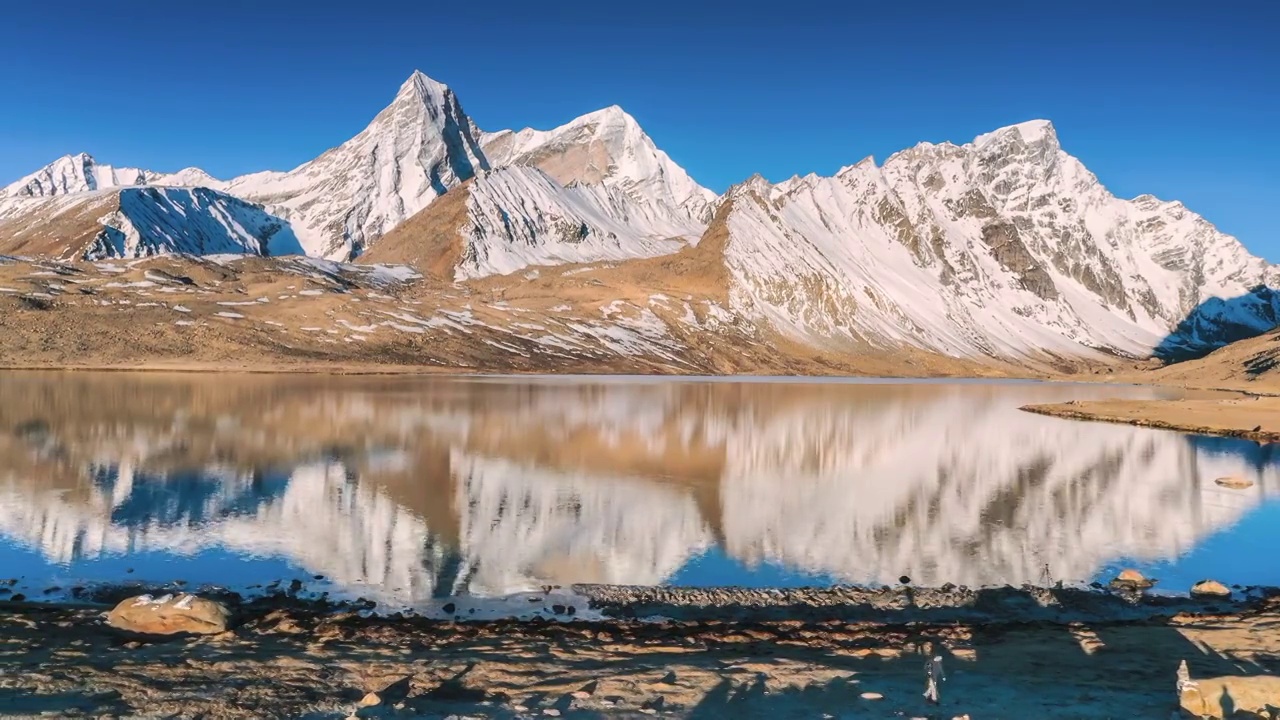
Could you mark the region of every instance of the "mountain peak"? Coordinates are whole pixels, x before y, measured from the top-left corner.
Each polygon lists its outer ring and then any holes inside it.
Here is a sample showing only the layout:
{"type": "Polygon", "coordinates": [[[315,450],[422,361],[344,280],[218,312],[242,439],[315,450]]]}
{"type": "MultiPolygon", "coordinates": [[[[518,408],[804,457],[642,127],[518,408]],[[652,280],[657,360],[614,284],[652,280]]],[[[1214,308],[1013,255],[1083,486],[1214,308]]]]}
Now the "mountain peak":
{"type": "Polygon", "coordinates": [[[1042,119],[1036,119],[1000,128],[994,131],[980,135],[972,143],[979,148],[998,141],[1017,140],[1026,145],[1039,144],[1045,143],[1057,147],[1058,141],[1056,130],[1051,121],[1042,119]]]}
{"type": "Polygon", "coordinates": [[[614,104],[582,116],[575,120],[570,124],[586,125],[590,124],[611,125],[630,125],[638,127],[637,121],[618,105],[614,104]]]}
{"type": "Polygon", "coordinates": [[[256,174],[228,181],[226,188],[254,202],[269,202],[273,208],[286,212],[308,254],[342,260],[359,255],[370,244],[404,220],[490,165],[480,146],[478,129],[466,114],[452,89],[416,70],[401,85],[393,101],[380,111],[358,135],[288,173],[256,174]]]}
{"type": "Polygon", "coordinates": [[[427,103],[438,103],[452,90],[446,85],[433,79],[419,70],[414,70],[407,80],[401,85],[396,97],[397,100],[412,98],[427,103]]]}
{"type": "Polygon", "coordinates": [[[90,154],[82,152],[62,156],[37,171],[18,180],[0,190],[0,196],[13,197],[40,197],[60,195],[126,186],[145,185],[152,173],[134,168],[118,168],[98,164],[90,154]]]}

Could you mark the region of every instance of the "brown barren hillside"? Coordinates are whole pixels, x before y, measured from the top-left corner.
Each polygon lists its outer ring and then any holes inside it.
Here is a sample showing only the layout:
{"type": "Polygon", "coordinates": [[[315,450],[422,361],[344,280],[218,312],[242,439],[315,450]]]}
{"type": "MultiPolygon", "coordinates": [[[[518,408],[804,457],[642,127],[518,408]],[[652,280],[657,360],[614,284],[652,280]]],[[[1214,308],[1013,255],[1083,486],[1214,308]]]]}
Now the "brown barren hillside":
{"type": "Polygon", "coordinates": [[[450,282],[454,279],[454,270],[462,258],[465,246],[462,232],[467,220],[470,181],[456,187],[385,235],[358,259],[363,263],[402,264],[411,265],[429,277],[450,282]]]}

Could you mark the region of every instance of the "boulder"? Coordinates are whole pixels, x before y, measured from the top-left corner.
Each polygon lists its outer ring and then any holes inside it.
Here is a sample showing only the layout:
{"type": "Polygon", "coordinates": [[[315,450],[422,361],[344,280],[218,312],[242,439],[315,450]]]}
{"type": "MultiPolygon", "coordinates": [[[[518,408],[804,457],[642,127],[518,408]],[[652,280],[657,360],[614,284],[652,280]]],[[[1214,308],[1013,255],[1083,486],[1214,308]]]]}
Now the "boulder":
{"type": "Polygon", "coordinates": [[[1231,594],[1231,590],[1224,585],[1214,580],[1202,580],[1194,585],[1191,589],[1190,594],[1194,597],[1229,597],[1231,594]]]}
{"type": "Polygon", "coordinates": [[[1124,589],[1146,589],[1152,587],[1156,581],[1152,579],[1148,579],[1138,571],[1133,569],[1125,569],[1119,573],[1117,577],[1111,581],[1111,586],[1124,589]]]}
{"type": "Polygon", "coordinates": [[[1234,476],[1216,478],[1215,483],[1220,486],[1231,489],[1247,489],[1253,486],[1254,482],[1245,478],[1234,476]]]}
{"type": "Polygon", "coordinates": [[[1269,675],[1225,676],[1200,678],[1179,687],[1179,701],[1183,710],[1197,718],[1232,718],[1244,716],[1253,717],[1273,717],[1270,710],[1280,697],[1280,677],[1269,675]]]}
{"type": "Polygon", "coordinates": [[[227,628],[230,614],[226,607],[217,602],[185,593],[156,597],[146,595],[134,596],[121,601],[108,615],[107,624],[118,629],[144,634],[167,635],[179,633],[214,634],[224,632],[227,628]]]}

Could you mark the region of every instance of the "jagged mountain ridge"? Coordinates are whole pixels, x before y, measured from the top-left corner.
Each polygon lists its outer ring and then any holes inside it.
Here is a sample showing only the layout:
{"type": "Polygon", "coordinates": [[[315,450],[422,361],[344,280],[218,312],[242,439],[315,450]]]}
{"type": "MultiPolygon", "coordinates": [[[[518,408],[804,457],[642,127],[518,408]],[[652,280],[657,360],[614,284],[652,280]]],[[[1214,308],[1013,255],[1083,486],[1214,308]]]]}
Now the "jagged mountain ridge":
{"type": "Polygon", "coordinates": [[[0,252],[51,257],[62,260],[146,257],[165,254],[211,255],[216,254],[257,255],[300,255],[303,249],[288,223],[239,198],[204,187],[167,187],[141,185],[26,199],[8,219],[0,215],[0,252]]]}
{"type": "MultiPolygon", "coordinates": [[[[827,178],[812,175],[772,185],[758,176],[726,194],[734,203],[725,260],[733,277],[733,308],[810,342],[881,347],[909,344],[948,355],[1017,357],[1046,352],[1067,355],[1091,348],[1133,356],[1147,354],[1210,297],[1243,298],[1237,324],[1271,327],[1277,309],[1271,295],[1253,299],[1253,289],[1276,282],[1279,271],[1178,203],[1163,203],[1147,195],[1128,202],[1111,195],[1081,163],[1061,149],[1051,123],[1035,120],[984,135],[963,146],[925,143],[894,155],[878,167],[870,157],[827,178]]],[[[1185,342],[1208,347],[1218,340],[1207,333],[1185,342]]]]}
{"type": "MultiPolygon", "coordinates": [[[[79,230],[104,188],[172,185],[209,187],[258,205],[264,217],[250,225],[283,229],[288,242],[243,242],[244,234],[210,238],[194,223],[185,242],[180,221],[165,241],[108,244],[126,254],[245,247],[246,252],[294,252],[340,259],[365,253],[402,227],[395,241],[434,252],[386,251],[442,266],[439,276],[456,281],[513,273],[531,266],[617,261],[671,254],[699,238],[719,203],[732,202],[722,260],[736,317],[834,351],[910,346],[950,356],[1014,358],[1090,354],[1090,349],[1125,355],[1189,356],[1273,327],[1280,314],[1280,295],[1264,291],[1277,278],[1276,270],[1185,207],[1143,195],[1130,201],[1114,198],[1080,162],[1063,151],[1051,123],[1038,120],[1000,129],[964,145],[925,143],[893,155],[880,167],[868,158],[829,177],[796,177],[774,186],[758,176],[717,199],[659,150],[632,118],[615,105],[553,129],[481,132],[448,87],[415,72],[383,111],[356,137],[291,171],[257,173],[223,182],[193,167],[171,174],[96,164],[88,155],[68,156],[0,191],[0,242],[36,218],[76,216],[75,247],[60,249],[58,257],[103,254],[97,235],[114,231],[108,222],[95,232],[79,230]],[[465,183],[465,211],[412,227],[406,221],[465,183]],[[71,197],[87,200],[74,214],[66,212],[71,197]],[[446,239],[422,238],[421,226],[446,239]]],[[[159,204],[144,215],[170,215],[159,204]]]]}
{"type": "Polygon", "coordinates": [[[431,201],[490,166],[479,145],[479,131],[463,110],[452,90],[416,71],[400,88],[392,103],[378,114],[365,129],[350,140],[291,171],[257,173],[233,179],[227,183],[227,191],[262,204],[294,225],[309,255],[345,259],[360,252],[395,225],[427,206],[431,201]]]}
{"type": "Polygon", "coordinates": [[[220,190],[254,203],[291,226],[308,255],[342,260],[361,254],[384,235],[447,191],[495,167],[541,167],[552,180],[549,193],[540,192],[547,182],[534,181],[539,191],[499,210],[524,217],[543,217],[515,232],[509,222],[497,233],[495,221],[477,224],[483,237],[504,237],[508,245],[477,249],[478,264],[458,276],[511,271],[508,263],[485,268],[483,256],[511,254],[542,257],[535,247],[545,242],[555,243],[559,234],[543,237],[546,227],[580,223],[582,213],[564,210],[582,205],[582,196],[595,196],[586,202],[608,216],[588,225],[606,235],[636,239],[638,247],[570,254],[574,260],[615,259],[675,251],[684,244],[667,242],[676,238],[697,242],[716,194],[698,185],[649,139],[632,117],[615,107],[591,113],[554,130],[481,133],[448,87],[416,71],[400,88],[391,104],[354,138],[289,172],[263,171],[221,182],[195,167],[168,174],[96,164],[89,155],[68,156],[0,191],[0,218],[30,210],[16,204],[20,199],[71,194],[135,185],[200,186],[220,190]],[[490,162],[485,150],[499,152],[501,162],[490,162]]]}
{"type": "Polygon", "coordinates": [[[198,168],[188,167],[173,173],[163,173],[137,168],[121,168],[99,163],[87,152],[61,157],[43,168],[0,189],[0,201],[54,197],[101,190],[141,186],[222,188],[226,184],[198,168]]]}

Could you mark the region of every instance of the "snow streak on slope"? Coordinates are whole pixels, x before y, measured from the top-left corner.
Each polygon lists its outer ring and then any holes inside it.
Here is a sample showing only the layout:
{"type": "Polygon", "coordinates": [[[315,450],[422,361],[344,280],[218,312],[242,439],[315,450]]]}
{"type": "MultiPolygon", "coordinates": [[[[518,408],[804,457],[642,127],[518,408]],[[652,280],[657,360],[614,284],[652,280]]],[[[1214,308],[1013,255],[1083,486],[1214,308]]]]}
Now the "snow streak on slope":
{"type": "Polygon", "coordinates": [[[148,256],[166,253],[280,255],[302,254],[303,249],[288,223],[241,199],[208,188],[131,187],[122,189],[82,192],[38,198],[15,198],[0,206],[0,248],[17,254],[50,256],[62,259],[148,256]]]}
{"type": "MultiPolygon", "coordinates": [[[[736,281],[733,293],[736,308],[810,341],[894,346],[906,343],[951,355],[1029,356],[1044,353],[1077,354],[1087,347],[1144,356],[1208,297],[1236,298],[1278,278],[1280,272],[1177,203],[1162,203],[1146,196],[1130,202],[1113,197],[1076,159],[1062,151],[1049,122],[1033,121],[986,134],[965,146],[924,144],[894,155],[880,168],[869,158],[826,178],[810,175],[773,186],[758,178],[730,191],[735,202],[726,261],[736,281]]],[[[1256,325],[1275,315],[1269,307],[1256,325]]]]}
{"type": "Polygon", "coordinates": [[[467,225],[461,231],[466,242],[456,275],[460,279],[510,273],[530,265],[548,265],[648,257],[676,252],[687,244],[677,238],[688,233],[691,225],[687,219],[677,219],[666,213],[655,213],[653,204],[637,202],[632,196],[606,184],[562,186],[544,172],[530,167],[510,167],[483,173],[468,188],[467,225]]]}
{"type": "Polygon", "coordinates": [[[290,220],[309,255],[342,260],[360,253],[365,247],[447,191],[489,166],[480,148],[478,130],[464,112],[452,90],[417,71],[401,87],[392,104],[380,112],[367,128],[350,140],[289,172],[264,172],[229,180],[226,190],[235,195],[266,204],[271,212],[290,220]]]}
{"type": "Polygon", "coordinates": [[[699,185],[663,151],[659,149],[631,116],[616,105],[583,116],[553,130],[541,131],[530,129],[485,133],[482,138],[486,154],[494,165],[528,165],[540,168],[561,183],[600,183],[624,191],[637,201],[678,214],[695,225],[705,225],[710,219],[710,206],[716,195],[699,185]]]}
{"type": "Polygon", "coordinates": [[[303,253],[303,249],[288,223],[265,212],[261,208],[228,195],[204,188],[142,188],[119,191],[119,210],[101,219],[103,229],[83,255],[89,259],[120,257],[141,257],[167,253],[179,253],[199,255],[223,254],[290,255],[303,253]]]}

